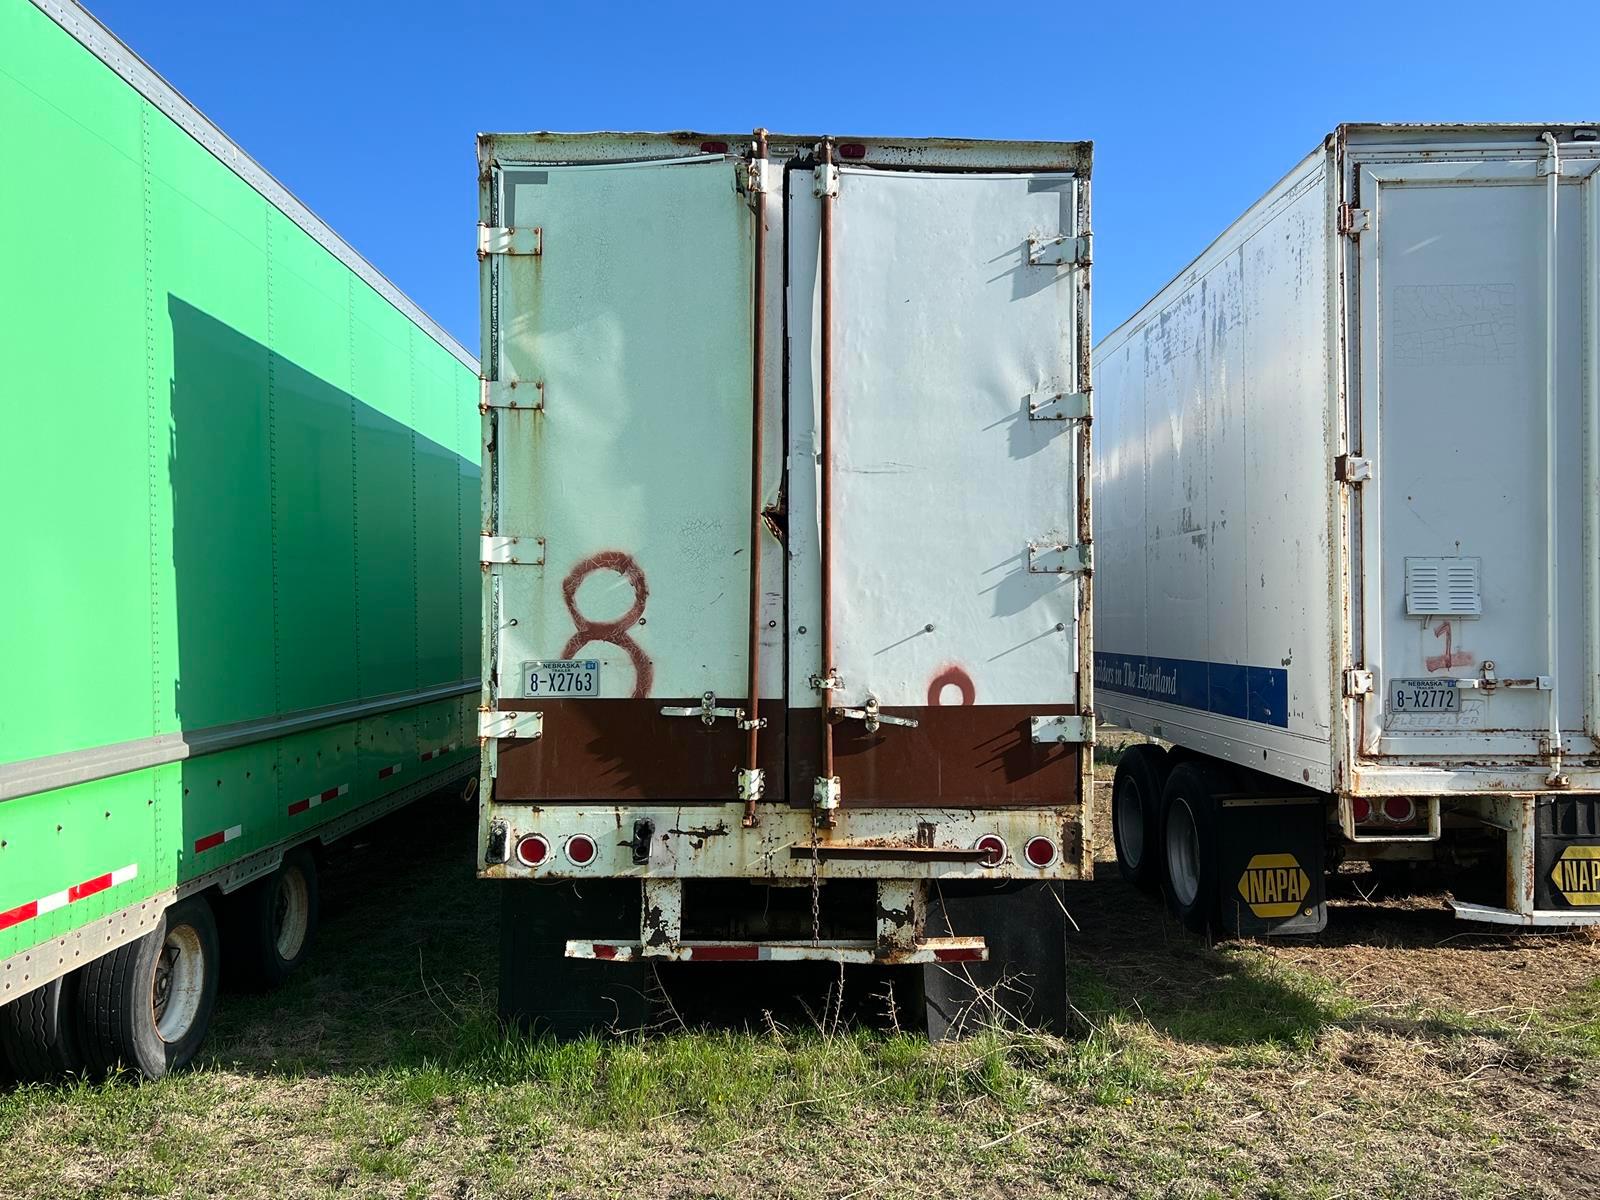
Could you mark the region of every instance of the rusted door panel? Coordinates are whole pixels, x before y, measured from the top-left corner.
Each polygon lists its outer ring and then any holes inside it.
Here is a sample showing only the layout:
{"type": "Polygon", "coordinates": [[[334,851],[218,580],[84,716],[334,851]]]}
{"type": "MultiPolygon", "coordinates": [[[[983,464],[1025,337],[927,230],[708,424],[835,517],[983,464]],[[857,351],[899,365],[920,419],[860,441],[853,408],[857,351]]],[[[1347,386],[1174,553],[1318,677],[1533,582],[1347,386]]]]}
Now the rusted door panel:
{"type": "MultiPolygon", "coordinates": [[[[845,803],[854,807],[1069,807],[1080,803],[1080,749],[1077,745],[1037,744],[1031,738],[1031,716],[1075,712],[1073,706],[964,706],[948,705],[896,710],[919,721],[915,728],[885,727],[868,734],[860,722],[840,722],[834,729],[834,754],[845,803]]],[[[813,781],[820,772],[820,722],[814,709],[789,724],[790,802],[798,807],[809,807],[813,781]]]]}
{"type": "MultiPolygon", "coordinates": [[[[614,699],[557,703],[506,699],[503,708],[544,711],[543,737],[528,741],[506,740],[499,745],[495,794],[500,801],[585,802],[601,798],[619,801],[664,801],[725,804],[733,800],[734,768],[741,763],[745,737],[729,719],[719,719],[709,728],[697,720],[659,718],[663,703],[688,705],[700,699],[684,697],[674,701],[614,699]]],[[[783,796],[784,754],[781,735],[761,739],[762,765],[769,783],[769,799],[783,796]]],[[[783,702],[763,698],[762,710],[770,722],[765,732],[784,730],[783,702]]]]}
{"type": "MultiPolygon", "coordinates": [[[[544,737],[500,746],[496,793],[507,800],[733,799],[743,747],[734,719],[664,716],[663,707],[696,705],[710,692],[719,707],[739,708],[747,691],[751,476],[753,222],[738,161],[718,155],[685,160],[504,170],[499,221],[507,228],[538,228],[537,253],[507,253],[494,261],[499,311],[498,380],[538,398],[538,406],[489,410],[496,468],[492,528],[539,550],[492,568],[489,618],[498,706],[543,711],[544,737]],[[598,683],[581,696],[536,693],[526,681],[528,663],[568,660],[598,663],[598,683]]],[[[781,612],[781,587],[766,587],[762,629],[781,612]]]]}
{"type": "Polygon", "coordinates": [[[846,806],[925,805],[1020,806],[1074,803],[1080,786],[1080,748],[1032,744],[1029,717],[1072,712],[1077,698],[1079,579],[1069,566],[1077,540],[1077,423],[1036,417],[1033,410],[1079,390],[1078,277],[1071,263],[1054,262],[1079,235],[1077,181],[1070,174],[950,175],[843,168],[827,239],[811,175],[792,174],[790,186],[790,695],[791,797],[805,797],[822,770],[820,701],[811,677],[837,667],[833,707],[858,710],[874,700],[883,714],[918,722],[915,727],[885,723],[869,734],[859,718],[834,721],[835,770],[846,806]],[[822,407],[822,260],[826,243],[832,274],[828,317],[832,370],[825,460],[822,407]],[[824,665],[819,641],[823,555],[831,553],[832,662],[824,665]],[[818,498],[827,486],[833,495],[824,520],[818,498]]]}

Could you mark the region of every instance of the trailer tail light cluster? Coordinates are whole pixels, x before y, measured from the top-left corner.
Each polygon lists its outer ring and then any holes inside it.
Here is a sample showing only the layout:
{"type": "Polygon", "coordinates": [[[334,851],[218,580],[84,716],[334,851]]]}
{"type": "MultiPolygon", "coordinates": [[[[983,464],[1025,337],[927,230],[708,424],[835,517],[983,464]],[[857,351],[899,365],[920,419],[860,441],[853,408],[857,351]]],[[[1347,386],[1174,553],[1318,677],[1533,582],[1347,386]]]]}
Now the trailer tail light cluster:
{"type": "Polygon", "coordinates": [[[1360,826],[1373,824],[1403,826],[1416,822],[1421,814],[1414,800],[1404,796],[1390,796],[1375,804],[1364,797],[1354,797],[1350,800],[1353,825],[1360,826]]]}
{"type": "MultiPolygon", "coordinates": [[[[515,846],[515,855],[518,862],[527,867],[536,868],[547,862],[552,852],[549,840],[541,834],[531,833],[519,838],[515,846]]],[[[585,867],[596,861],[598,851],[596,842],[588,835],[580,833],[569,837],[562,848],[566,857],[574,866],[585,867]]]]}
{"type": "Polygon", "coordinates": [[[1056,845],[1050,838],[1037,836],[1027,842],[1024,849],[1024,856],[1029,864],[1036,868],[1045,869],[1054,864],[1057,857],[1056,845]]]}
{"type": "Polygon", "coordinates": [[[999,835],[990,834],[980,838],[975,845],[975,849],[983,852],[984,856],[980,861],[983,866],[992,868],[1002,865],[1008,857],[1008,848],[1006,843],[999,835]]]}
{"type": "Polygon", "coordinates": [[[867,149],[864,143],[847,142],[839,145],[838,150],[840,157],[844,159],[859,160],[865,158],[867,149]]]}

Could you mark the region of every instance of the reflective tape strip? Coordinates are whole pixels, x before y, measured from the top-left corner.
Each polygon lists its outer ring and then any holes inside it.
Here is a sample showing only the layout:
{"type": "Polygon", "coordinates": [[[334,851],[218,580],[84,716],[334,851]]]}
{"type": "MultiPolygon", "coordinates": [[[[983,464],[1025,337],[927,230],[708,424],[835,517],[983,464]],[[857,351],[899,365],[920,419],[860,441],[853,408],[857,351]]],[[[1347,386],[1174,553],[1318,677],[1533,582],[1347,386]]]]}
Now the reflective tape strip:
{"type": "Polygon", "coordinates": [[[347,794],[349,790],[349,784],[341,784],[311,796],[292,802],[287,809],[289,816],[298,815],[327,802],[347,794]]]}
{"type": "Polygon", "coordinates": [[[420,761],[427,762],[439,757],[455,752],[459,747],[455,744],[450,744],[439,748],[425,751],[420,756],[420,761]]]}
{"type": "Polygon", "coordinates": [[[196,840],[194,847],[196,853],[200,853],[238,838],[242,833],[242,826],[234,826],[226,829],[209,834],[196,840]]]}
{"type": "Polygon", "coordinates": [[[394,763],[381,768],[377,773],[377,778],[381,780],[389,778],[401,771],[401,763],[394,763]]]}
{"type": "Polygon", "coordinates": [[[66,889],[31,901],[0,913],[0,929],[5,929],[50,912],[55,911],[77,901],[130,881],[137,877],[137,864],[130,864],[115,870],[87,879],[66,889]]]}

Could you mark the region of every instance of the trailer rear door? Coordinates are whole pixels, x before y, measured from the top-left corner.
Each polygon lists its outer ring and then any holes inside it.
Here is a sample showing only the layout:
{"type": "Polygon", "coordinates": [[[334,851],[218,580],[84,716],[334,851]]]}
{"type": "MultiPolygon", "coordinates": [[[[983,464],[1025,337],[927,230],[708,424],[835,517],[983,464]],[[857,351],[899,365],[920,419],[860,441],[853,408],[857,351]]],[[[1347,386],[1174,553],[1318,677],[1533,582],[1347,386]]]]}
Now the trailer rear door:
{"type": "MultiPolygon", "coordinates": [[[[744,743],[734,719],[668,715],[669,708],[738,707],[746,691],[752,383],[752,220],[736,159],[712,154],[680,160],[500,170],[497,223],[483,232],[498,339],[484,359],[495,366],[485,423],[494,465],[486,625],[498,708],[543,711],[543,738],[497,741],[497,797],[545,801],[732,800],[744,743]]],[[[781,776],[779,739],[769,738],[774,778],[781,776]]]]}
{"type": "Polygon", "coordinates": [[[1594,594],[1594,461],[1582,448],[1595,429],[1595,365],[1583,348],[1595,340],[1597,191],[1593,160],[1567,162],[1552,214],[1548,153],[1535,141],[1525,157],[1451,162],[1374,161],[1361,166],[1356,224],[1363,454],[1372,463],[1372,480],[1361,485],[1364,663],[1373,673],[1373,690],[1365,699],[1365,751],[1451,760],[1548,754],[1553,713],[1568,754],[1591,752],[1594,615],[1584,597],[1594,594]],[[1546,566],[1556,563],[1553,591],[1546,566]]]}
{"type": "Polygon", "coordinates": [[[1069,173],[951,173],[827,167],[789,174],[790,496],[790,796],[803,804],[822,774],[823,695],[832,694],[835,773],[845,806],[978,806],[1071,805],[1079,794],[1079,746],[1035,739],[1035,720],[1078,712],[1085,523],[1080,521],[1087,384],[1083,330],[1087,249],[1078,180],[1069,173]],[[832,369],[824,420],[824,362],[832,369]],[[825,204],[833,205],[830,229],[823,233],[825,204]]]}

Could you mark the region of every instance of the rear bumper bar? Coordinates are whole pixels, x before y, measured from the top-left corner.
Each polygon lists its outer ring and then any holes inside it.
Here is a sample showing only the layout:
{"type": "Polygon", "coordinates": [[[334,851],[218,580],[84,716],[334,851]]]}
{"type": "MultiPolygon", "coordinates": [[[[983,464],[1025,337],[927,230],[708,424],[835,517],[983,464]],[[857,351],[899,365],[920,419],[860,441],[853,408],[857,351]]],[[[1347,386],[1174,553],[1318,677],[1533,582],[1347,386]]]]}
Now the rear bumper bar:
{"type": "Polygon", "coordinates": [[[1450,901],[1451,908],[1458,919],[1527,927],[1567,927],[1589,925],[1600,925],[1600,910],[1592,912],[1581,912],[1570,910],[1538,909],[1521,912],[1509,909],[1456,901],[1450,901]]]}
{"type": "Polygon", "coordinates": [[[682,941],[658,947],[648,947],[642,942],[571,940],[566,943],[566,957],[618,962],[647,961],[702,962],[788,962],[811,961],[891,965],[955,963],[986,961],[989,952],[983,938],[944,937],[924,939],[905,947],[880,944],[871,940],[734,942],[724,941],[682,941]]]}

